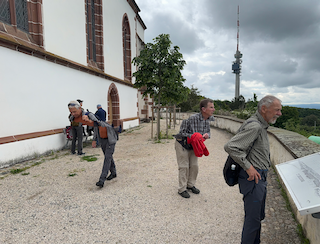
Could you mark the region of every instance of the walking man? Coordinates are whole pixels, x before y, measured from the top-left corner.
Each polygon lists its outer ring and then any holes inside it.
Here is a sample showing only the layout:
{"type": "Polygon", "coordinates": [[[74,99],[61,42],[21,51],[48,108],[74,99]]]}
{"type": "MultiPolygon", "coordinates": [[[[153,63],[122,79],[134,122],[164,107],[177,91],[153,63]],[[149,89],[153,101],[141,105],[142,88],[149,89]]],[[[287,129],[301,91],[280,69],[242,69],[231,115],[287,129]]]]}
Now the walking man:
{"type": "Polygon", "coordinates": [[[245,214],[245,218],[242,233],[242,244],[260,244],[261,222],[265,216],[265,203],[267,191],[267,173],[271,164],[270,159],[270,152],[267,131],[269,124],[274,124],[279,116],[281,116],[282,105],[280,100],[274,96],[268,95],[261,99],[258,104],[258,109],[254,115],[245,121],[238,131],[236,135],[227,142],[224,147],[225,151],[242,167],[239,176],[239,186],[240,192],[243,196],[245,214]]]}
{"type": "Polygon", "coordinates": [[[179,134],[175,136],[176,138],[175,147],[178,166],[179,174],[179,187],[178,192],[181,196],[185,198],[189,198],[190,196],[187,190],[188,190],[195,194],[199,194],[200,190],[195,187],[195,185],[198,173],[198,159],[195,154],[193,150],[191,145],[187,143],[187,138],[190,139],[193,134],[197,132],[201,134],[205,140],[206,139],[210,138],[210,121],[214,121],[213,113],[215,110],[213,101],[209,99],[205,99],[200,102],[200,113],[195,114],[191,116],[187,119],[182,121],[180,128],[179,134]]]}
{"type": "Polygon", "coordinates": [[[101,148],[104,154],[104,159],[102,171],[99,180],[95,185],[103,188],[105,180],[111,180],[117,177],[116,170],[115,161],[114,163],[113,155],[115,148],[116,143],[118,139],[118,132],[120,132],[120,128],[115,128],[110,125],[106,122],[99,120],[96,116],[91,113],[87,113],[88,116],[84,116],[84,120],[89,121],[94,121],[96,126],[98,130],[95,130],[92,146],[96,148],[96,138],[99,137],[99,141],[101,145],[101,148]],[[109,171],[110,171],[110,175],[108,176],[109,171]]]}

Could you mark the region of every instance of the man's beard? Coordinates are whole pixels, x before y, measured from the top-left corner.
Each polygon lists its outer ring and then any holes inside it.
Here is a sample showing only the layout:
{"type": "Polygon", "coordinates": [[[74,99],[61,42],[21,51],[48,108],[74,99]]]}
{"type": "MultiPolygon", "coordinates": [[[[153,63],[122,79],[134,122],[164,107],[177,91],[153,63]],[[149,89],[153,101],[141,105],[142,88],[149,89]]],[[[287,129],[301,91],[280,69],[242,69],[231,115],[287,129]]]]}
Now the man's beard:
{"type": "Polygon", "coordinates": [[[270,120],[269,123],[271,124],[275,124],[277,120],[277,118],[280,116],[276,116],[270,120]]]}

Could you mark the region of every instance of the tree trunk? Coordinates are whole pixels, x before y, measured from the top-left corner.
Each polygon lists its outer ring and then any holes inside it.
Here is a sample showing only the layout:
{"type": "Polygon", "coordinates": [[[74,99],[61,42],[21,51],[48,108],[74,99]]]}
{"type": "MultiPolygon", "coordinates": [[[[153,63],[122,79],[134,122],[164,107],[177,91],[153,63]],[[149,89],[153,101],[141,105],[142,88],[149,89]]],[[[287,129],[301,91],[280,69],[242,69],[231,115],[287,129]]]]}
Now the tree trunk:
{"type": "Polygon", "coordinates": [[[160,93],[158,96],[158,107],[157,122],[157,136],[158,140],[162,139],[160,137],[160,93]]]}

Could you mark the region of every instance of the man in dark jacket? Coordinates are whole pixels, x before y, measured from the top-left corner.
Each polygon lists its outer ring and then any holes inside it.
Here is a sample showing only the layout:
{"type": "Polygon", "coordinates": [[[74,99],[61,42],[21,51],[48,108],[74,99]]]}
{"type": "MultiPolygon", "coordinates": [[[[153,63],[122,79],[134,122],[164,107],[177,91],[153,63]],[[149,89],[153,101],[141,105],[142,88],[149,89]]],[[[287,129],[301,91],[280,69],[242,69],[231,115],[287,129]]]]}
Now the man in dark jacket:
{"type": "MultiPolygon", "coordinates": [[[[102,108],[101,104],[98,104],[97,106],[97,110],[95,114],[96,117],[100,120],[105,122],[106,120],[106,111],[103,109],[102,108]]],[[[94,146],[93,144],[93,147],[99,146],[100,144],[99,136],[96,136],[95,142],[96,140],[96,145],[94,146]]],[[[98,132],[98,127],[96,127],[94,128],[96,135],[98,132]]]]}
{"type": "Polygon", "coordinates": [[[103,109],[102,108],[101,104],[98,104],[97,106],[97,110],[95,114],[98,119],[102,121],[106,121],[106,111],[103,109]]]}

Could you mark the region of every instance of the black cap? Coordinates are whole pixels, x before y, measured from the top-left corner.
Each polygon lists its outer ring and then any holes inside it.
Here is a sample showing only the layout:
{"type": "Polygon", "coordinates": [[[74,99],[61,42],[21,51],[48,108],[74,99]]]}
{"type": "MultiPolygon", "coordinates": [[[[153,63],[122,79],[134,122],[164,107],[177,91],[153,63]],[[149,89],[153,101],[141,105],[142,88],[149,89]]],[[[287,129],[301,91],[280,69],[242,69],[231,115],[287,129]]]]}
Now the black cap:
{"type": "Polygon", "coordinates": [[[81,103],[83,102],[83,100],[77,99],[78,102],[81,103]]]}

